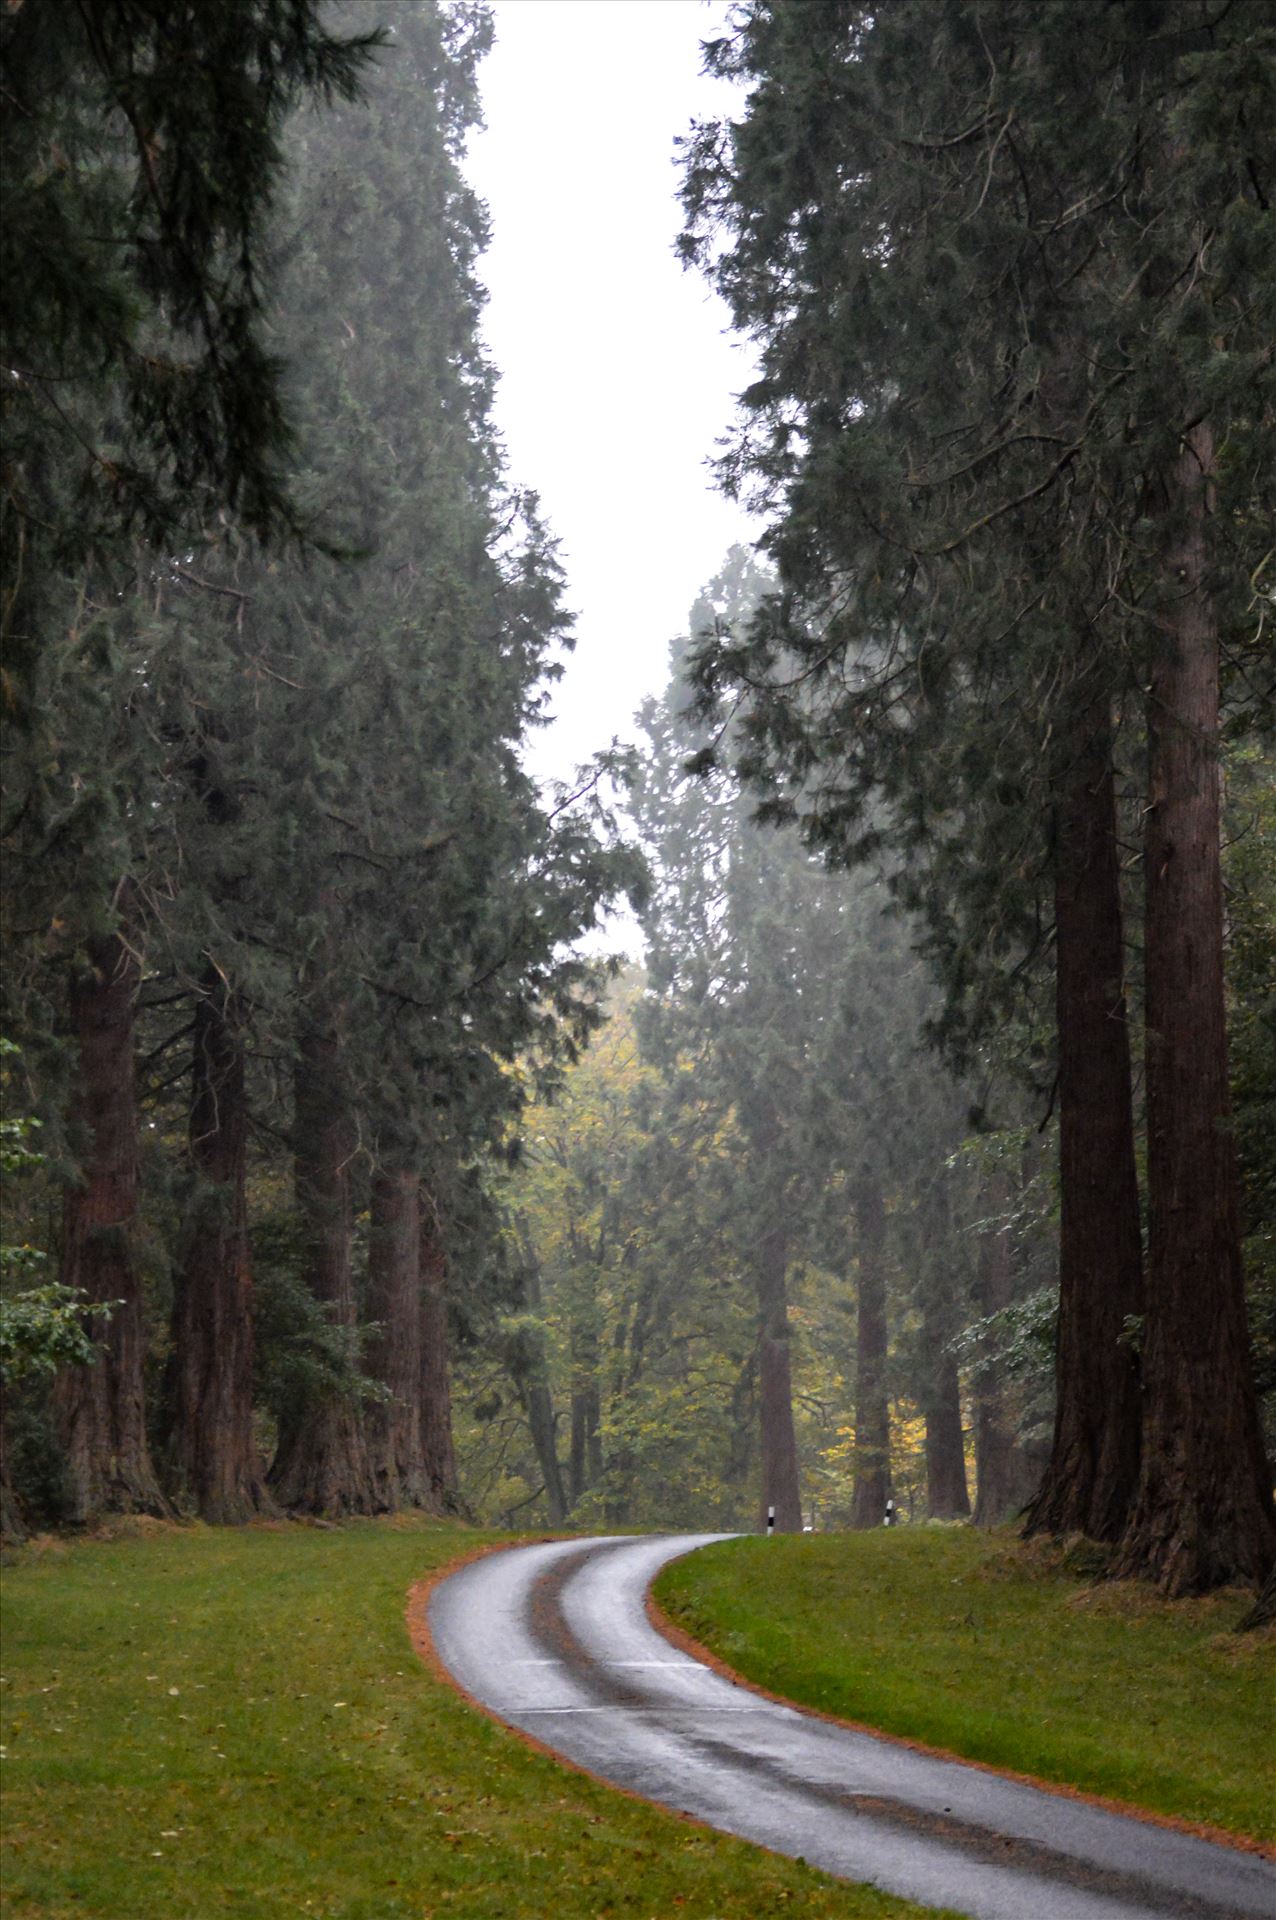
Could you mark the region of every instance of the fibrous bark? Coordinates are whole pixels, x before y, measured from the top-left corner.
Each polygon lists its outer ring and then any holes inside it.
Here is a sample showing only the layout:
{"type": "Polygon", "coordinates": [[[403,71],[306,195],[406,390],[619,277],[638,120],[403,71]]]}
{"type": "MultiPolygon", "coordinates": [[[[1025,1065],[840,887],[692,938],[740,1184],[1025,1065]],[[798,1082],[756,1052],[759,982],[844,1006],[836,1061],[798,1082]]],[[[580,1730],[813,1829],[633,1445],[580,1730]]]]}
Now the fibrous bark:
{"type": "Polygon", "coordinates": [[[1058,802],[1055,859],[1056,975],[1060,1181],[1060,1298],[1056,1355],[1056,1417],[1050,1463],[1026,1518],[1026,1532],[1072,1533],[1113,1542],[1124,1527],[1137,1482],[1141,1416],[1138,1365],[1131,1329],[1143,1306],[1141,1227],[1134,1140],[1114,788],[1107,707],[1095,705],[1084,718],[1058,802]]]}
{"type": "Polygon", "coordinates": [[[172,1321],[172,1443],[199,1514],[209,1522],[232,1525],[273,1509],[253,1431],[253,1297],[246,1200],[247,1115],[243,1048],[238,1005],[215,972],[206,979],[195,1016],[192,1097],[189,1128],[193,1186],[176,1274],[172,1321]]]}
{"type": "Polygon", "coordinates": [[[865,1178],[857,1188],[854,1205],[858,1242],[858,1290],[854,1476],[851,1526],[858,1528],[875,1527],[883,1523],[888,1499],[892,1498],[889,1409],[886,1372],[887,1346],[885,1242],[887,1215],[879,1182],[865,1178]]]}
{"type": "Polygon", "coordinates": [[[1171,1595],[1203,1591],[1234,1581],[1263,1582],[1276,1556],[1276,1523],[1250,1368],[1239,1234],[1235,1148],[1231,1130],[1224,998],[1218,742],[1219,654],[1216,615],[1205,580],[1208,479],[1213,456],[1210,428],[1202,423],[1188,434],[1166,489],[1165,601],[1148,698],[1149,804],[1146,822],[1146,982],[1149,1239],[1146,1320],[1142,1355],[1145,1414],[1139,1490],[1119,1554],[1118,1571],[1153,1578],[1171,1595]]]}
{"type": "MultiPolygon", "coordinates": [[[[340,1083],[338,1038],[334,1023],[308,1025],[299,1043],[295,1082],[295,1169],[297,1200],[307,1240],[307,1282],[336,1327],[352,1333],[357,1325],[351,1246],[350,1164],[354,1150],[354,1132],[340,1083]]],[[[282,1506],[315,1514],[368,1513],[376,1507],[359,1404],[349,1393],[333,1389],[313,1397],[282,1421],[277,1452],[270,1473],[271,1487],[282,1506]]]]}
{"type": "Polygon", "coordinates": [[[81,1176],[65,1190],[60,1281],[111,1307],[108,1320],[93,1323],[103,1351],[91,1365],[64,1369],[55,1385],[55,1403],[66,1460],[68,1494],[67,1519],[80,1525],[105,1512],[167,1513],[168,1509],[154,1474],[146,1434],[143,1373],[145,1350],[141,1287],[131,1252],[138,1192],[138,1150],[134,1082],[134,1022],[140,967],[124,938],[118,932],[93,939],[71,986],[71,1016],[78,1044],[79,1081],[72,1122],[82,1144],[81,1176]]]}
{"type": "Polygon", "coordinates": [[[764,1527],[773,1508],[776,1532],[801,1532],[802,1522],[798,1457],[792,1407],[790,1335],[787,1304],[787,1237],[782,1227],[774,1227],[763,1234],[758,1251],[760,1429],[762,1478],[761,1519],[764,1527]]]}

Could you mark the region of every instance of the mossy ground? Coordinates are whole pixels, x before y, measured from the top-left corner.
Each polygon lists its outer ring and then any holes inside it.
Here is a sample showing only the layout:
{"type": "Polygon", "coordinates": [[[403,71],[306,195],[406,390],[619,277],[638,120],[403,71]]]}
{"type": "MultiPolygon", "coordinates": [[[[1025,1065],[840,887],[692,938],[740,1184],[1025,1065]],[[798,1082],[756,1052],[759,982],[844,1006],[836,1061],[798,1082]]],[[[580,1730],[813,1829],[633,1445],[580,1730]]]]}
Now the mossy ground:
{"type": "Polygon", "coordinates": [[[144,1913],[160,1920],[299,1920],[620,1920],[760,1920],[798,1914],[820,1920],[921,1920],[910,1903],[846,1885],[651,1809],[556,1765],[464,1703],[413,1655],[403,1617],[409,1586],[485,1538],[455,1526],[384,1522],[334,1528],[141,1529],[110,1539],[39,1543],[11,1560],[4,1577],[3,1664],[4,1910],[16,1920],[135,1920],[144,1913]]]}
{"type": "Polygon", "coordinates": [[[799,1702],[978,1760],[1159,1812],[1270,1841],[1276,1837],[1276,1634],[1233,1634],[1247,1598],[1237,1593],[1172,1603],[1133,1583],[1097,1583],[1059,1550],[963,1528],[918,1528],[855,1534],[742,1540],[718,1545],[671,1565],[657,1580],[656,1596],[670,1617],[748,1679],[799,1702]]]}

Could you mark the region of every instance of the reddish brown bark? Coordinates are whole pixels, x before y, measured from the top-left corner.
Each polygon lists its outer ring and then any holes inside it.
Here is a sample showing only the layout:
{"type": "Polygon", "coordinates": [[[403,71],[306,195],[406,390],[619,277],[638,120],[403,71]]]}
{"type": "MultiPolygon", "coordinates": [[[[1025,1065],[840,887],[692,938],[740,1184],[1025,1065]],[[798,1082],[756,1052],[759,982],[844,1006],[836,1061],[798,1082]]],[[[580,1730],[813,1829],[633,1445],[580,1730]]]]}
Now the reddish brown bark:
{"type": "MultiPolygon", "coordinates": [[[[453,1438],[450,1380],[450,1359],[446,1297],[446,1255],[433,1206],[427,1202],[422,1208],[420,1246],[421,1313],[421,1428],[424,1465],[430,1505],[436,1513],[461,1512],[459,1478],[453,1438]]],[[[549,1417],[548,1445],[555,1472],[545,1478],[552,1518],[556,1490],[559,1504],[563,1499],[554,1452],[553,1416],[545,1389],[545,1404],[549,1417]]]]}
{"type": "Polygon", "coordinates": [[[368,1316],[380,1328],[368,1344],[366,1372],[387,1390],[388,1398],[368,1407],[365,1420],[369,1460],[377,1508],[383,1511],[431,1504],[421,1436],[422,1298],[420,1264],[420,1181],[415,1172],[400,1169],[380,1171],[373,1179],[368,1269],[368,1316]]]}
{"type": "Polygon", "coordinates": [[[787,1307],[787,1237],[782,1228],[773,1228],[761,1237],[758,1261],[760,1424],[762,1481],[761,1522],[765,1527],[770,1509],[774,1508],[774,1525],[777,1532],[801,1532],[802,1522],[798,1457],[792,1407],[790,1334],[787,1307]]]}
{"type": "Polygon", "coordinates": [[[200,1516],[214,1524],[234,1524],[274,1509],[253,1432],[254,1326],[246,1195],[247,1116],[244,1059],[238,1007],[215,972],[206,979],[195,1017],[189,1148],[195,1183],[186,1218],[172,1313],[173,1447],[200,1516]]]}
{"type": "Polygon", "coordinates": [[[854,1473],[851,1526],[861,1529],[881,1525],[892,1493],[889,1410],[887,1382],[886,1253],[886,1214],[880,1183],[865,1178],[856,1190],[854,1206],[858,1243],[858,1292],[854,1473]]]}
{"type": "Polygon", "coordinates": [[[1149,792],[1145,847],[1149,1258],[1143,1361],[1145,1410],[1140,1484],[1119,1557],[1119,1571],[1153,1578],[1170,1594],[1204,1591],[1237,1580],[1263,1582],[1276,1556],[1276,1518],[1251,1377],[1239,1236],[1235,1151],[1231,1128],[1224,999],[1218,748],[1219,654],[1215,611],[1205,582],[1212,436],[1204,423],[1189,433],[1166,490],[1166,597],[1148,696],[1149,792]]]}
{"type": "Polygon", "coordinates": [[[1060,1187],[1060,1299],[1056,1356],[1056,1421],[1049,1466],[1026,1517],[1026,1532],[1072,1533],[1113,1542],[1123,1528],[1137,1484],[1141,1414],[1137,1357],[1127,1324],[1143,1307],[1141,1227],[1134,1141],[1115,803],[1107,706],[1093,706],[1083,720],[1057,809],[1055,891],[1060,1187]]]}
{"type": "MultiPolygon", "coordinates": [[[[300,1040],[295,1081],[295,1169],[297,1200],[307,1239],[307,1281],[335,1326],[353,1333],[357,1323],[351,1247],[352,1231],[349,1170],[356,1143],[339,1073],[339,1042],[334,1024],[309,1026],[300,1040]]],[[[368,1513],[376,1509],[360,1407],[350,1394],[334,1390],[316,1396],[282,1421],[277,1452],[270,1473],[271,1487],[282,1506],[315,1514],[368,1513]]]]}
{"type": "Polygon", "coordinates": [[[140,968],[122,937],[116,933],[89,942],[86,966],[77,973],[71,987],[71,1014],[79,1051],[79,1084],[72,1118],[81,1153],[81,1179],[65,1189],[60,1281],[84,1290],[90,1301],[111,1303],[110,1318],[93,1326],[104,1351],[92,1365],[65,1369],[55,1385],[55,1403],[66,1459],[69,1521],[81,1525],[103,1512],[165,1513],[169,1510],[155,1478],[147,1440],[144,1405],[145,1338],[142,1293],[132,1254],[138,1191],[138,1150],[134,1084],[134,1019],[140,968]]]}

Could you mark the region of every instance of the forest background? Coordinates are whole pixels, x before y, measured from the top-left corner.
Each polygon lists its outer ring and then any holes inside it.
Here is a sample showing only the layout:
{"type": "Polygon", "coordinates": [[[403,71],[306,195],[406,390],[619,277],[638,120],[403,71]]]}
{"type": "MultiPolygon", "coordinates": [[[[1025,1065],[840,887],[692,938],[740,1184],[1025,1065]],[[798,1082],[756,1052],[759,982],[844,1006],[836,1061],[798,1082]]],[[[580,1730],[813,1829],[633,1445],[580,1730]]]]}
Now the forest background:
{"type": "Polygon", "coordinates": [[[158,13],[97,2],[69,21],[27,4],[3,21],[6,117],[5,468],[5,1528],[88,1523],[109,1512],[335,1515],[419,1506],[558,1525],[879,1525],[889,1510],[1083,1533],[1173,1591],[1265,1579],[1276,1551],[1269,1468],[1276,1368],[1276,813],[1271,754],[1272,30],[1254,5],[1209,22],[1191,0],[1166,0],[1154,29],[1124,5],[1080,55],[1062,7],[954,8],[748,5],[706,57],[742,87],[739,120],[695,128],[685,151],[685,244],[764,352],[721,475],[767,516],[761,554],[718,555],[633,752],[600,755],[569,788],[538,790],[522,763],[571,628],[552,537],[503,466],[480,327],[485,214],[463,177],[490,18],[474,4],[340,9],[219,0],[177,39],[158,13]],[[611,972],[578,944],[621,897],[642,913],[646,964],[611,972]]]}

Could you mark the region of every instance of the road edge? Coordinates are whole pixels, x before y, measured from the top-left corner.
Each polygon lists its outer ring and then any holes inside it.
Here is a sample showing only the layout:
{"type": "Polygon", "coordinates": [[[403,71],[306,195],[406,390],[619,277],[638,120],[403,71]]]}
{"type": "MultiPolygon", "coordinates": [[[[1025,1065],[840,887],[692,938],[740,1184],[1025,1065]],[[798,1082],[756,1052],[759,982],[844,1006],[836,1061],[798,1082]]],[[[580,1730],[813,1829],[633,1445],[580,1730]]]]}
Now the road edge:
{"type": "MultiPolygon", "coordinates": [[[[429,1604],[434,1590],[453,1574],[489,1555],[528,1546],[578,1538],[568,1534],[544,1534],[480,1545],[422,1577],[409,1588],[404,1616],[411,1646],[430,1674],[493,1724],[537,1754],[598,1787],[648,1809],[654,1809],[721,1842],[750,1847],[835,1885],[872,1887],[870,1882],[855,1882],[830,1873],[796,1856],[739,1835],[733,1835],[693,1814],[618,1784],[567,1756],[506,1720],[471,1693],[446,1667],[435,1646],[429,1624],[429,1604]]],[[[955,1908],[926,1908],[938,1920],[969,1920],[955,1908]]],[[[589,1536],[579,1536],[583,1548],[589,1546],[589,1536]]]]}
{"type": "Polygon", "coordinates": [[[645,1602],[648,1622],[671,1646],[695,1659],[737,1687],[810,1718],[817,1719],[931,1757],[970,1768],[1059,1797],[1077,1801],[1114,1814],[1276,1862],[1276,1844],[1201,1822],[1194,1822],[1060,1782],[1006,1768],[790,1699],[749,1679],[684,1630],[661,1607],[649,1585],[645,1602]]]}

